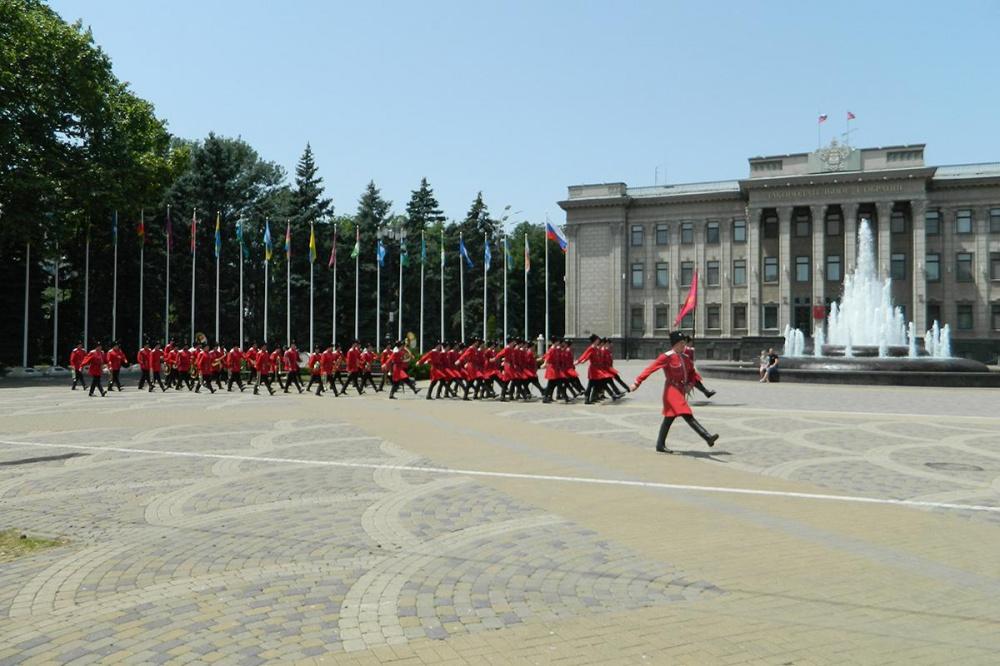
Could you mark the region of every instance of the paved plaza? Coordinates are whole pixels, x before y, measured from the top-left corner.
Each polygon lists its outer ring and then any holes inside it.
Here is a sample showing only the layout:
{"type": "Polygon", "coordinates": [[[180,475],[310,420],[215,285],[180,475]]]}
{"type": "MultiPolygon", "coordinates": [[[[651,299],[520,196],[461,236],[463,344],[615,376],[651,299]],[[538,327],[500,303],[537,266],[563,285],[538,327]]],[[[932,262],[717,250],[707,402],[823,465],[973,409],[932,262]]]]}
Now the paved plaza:
{"type": "MultiPolygon", "coordinates": [[[[441,401],[375,396],[138,393],[134,389],[101,400],[54,385],[0,389],[0,525],[69,540],[69,544],[0,565],[0,663],[449,663],[995,664],[1000,650],[1000,396],[996,390],[860,387],[705,380],[718,394],[710,401],[692,399],[700,421],[723,437],[709,450],[682,422],[673,426],[667,455],[653,452],[661,382],[651,380],[635,397],[602,405],[441,401]]],[[[621,367],[628,378],[639,369],[635,363],[621,367]]]]}

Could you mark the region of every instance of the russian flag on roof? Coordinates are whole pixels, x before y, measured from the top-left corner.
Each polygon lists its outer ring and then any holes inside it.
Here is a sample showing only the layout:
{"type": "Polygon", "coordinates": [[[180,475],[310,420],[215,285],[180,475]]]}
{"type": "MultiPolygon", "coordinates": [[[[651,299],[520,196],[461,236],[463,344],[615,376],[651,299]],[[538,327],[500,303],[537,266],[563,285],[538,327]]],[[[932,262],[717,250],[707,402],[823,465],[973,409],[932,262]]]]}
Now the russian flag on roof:
{"type": "Polygon", "coordinates": [[[552,241],[557,242],[562,252],[567,253],[568,241],[559,229],[550,222],[546,221],[546,235],[547,239],[552,241]]]}

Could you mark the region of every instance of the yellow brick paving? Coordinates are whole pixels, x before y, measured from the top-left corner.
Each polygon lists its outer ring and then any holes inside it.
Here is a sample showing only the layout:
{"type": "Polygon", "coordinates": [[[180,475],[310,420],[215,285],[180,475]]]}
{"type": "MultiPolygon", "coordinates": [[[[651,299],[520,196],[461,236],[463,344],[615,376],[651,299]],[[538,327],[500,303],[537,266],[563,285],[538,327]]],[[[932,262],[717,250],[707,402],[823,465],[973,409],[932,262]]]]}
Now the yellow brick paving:
{"type": "MultiPolygon", "coordinates": [[[[343,470],[89,452],[85,457],[0,467],[0,528],[31,521],[47,534],[72,538],[69,548],[0,566],[0,663],[673,663],[772,664],[995,663],[1000,649],[1000,523],[993,515],[769,496],[747,496],[490,477],[435,484],[433,475],[387,470],[343,470]]],[[[741,398],[699,408],[699,416],[725,435],[710,461],[696,456],[705,449],[678,423],[671,444],[690,455],[659,456],[650,451],[657,410],[647,398],[592,408],[411,399],[219,396],[125,394],[97,402],[55,387],[0,391],[0,439],[337,460],[832,494],[905,497],[954,496],[968,503],[1000,505],[1000,421],[987,415],[906,414],[913,389],[899,391],[899,409],[831,417],[830,400],[858,400],[849,387],[830,387],[821,401],[797,395],[793,411],[775,410],[772,392],[755,405],[737,383],[713,382],[741,398]],[[958,461],[976,459],[969,472],[940,471],[922,462],[958,461]],[[784,449],[791,457],[815,455],[791,468],[780,464],[784,449]],[[97,404],[106,416],[96,421],[88,416],[97,404]]],[[[0,463],[62,452],[0,445],[0,463]]]]}

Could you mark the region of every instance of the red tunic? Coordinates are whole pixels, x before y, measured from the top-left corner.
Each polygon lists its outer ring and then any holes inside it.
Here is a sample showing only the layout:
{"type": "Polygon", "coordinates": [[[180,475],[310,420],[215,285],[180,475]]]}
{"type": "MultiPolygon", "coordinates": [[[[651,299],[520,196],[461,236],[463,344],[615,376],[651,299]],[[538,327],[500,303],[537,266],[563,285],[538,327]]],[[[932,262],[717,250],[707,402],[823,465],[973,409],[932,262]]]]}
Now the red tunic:
{"type": "Polygon", "coordinates": [[[136,361],[141,370],[149,371],[149,359],[150,349],[147,347],[142,347],[137,353],[136,361]]]}
{"type": "Polygon", "coordinates": [[[71,353],[69,357],[69,363],[72,368],[77,371],[81,369],[83,361],[87,354],[86,350],[80,347],[76,347],[71,353]]]}
{"type": "Polygon", "coordinates": [[[154,349],[149,352],[148,357],[150,370],[159,374],[162,368],[163,354],[162,350],[154,349]]]}
{"type": "Polygon", "coordinates": [[[177,353],[177,369],[179,373],[189,373],[191,366],[191,352],[186,348],[181,348],[177,353]]]}
{"type": "Polygon", "coordinates": [[[102,371],[102,367],[106,362],[105,356],[103,352],[96,349],[89,352],[82,360],[82,366],[86,366],[88,370],[88,374],[92,377],[99,377],[102,371]]]}
{"type": "Polygon", "coordinates": [[[266,375],[270,374],[273,368],[270,355],[262,350],[257,353],[255,361],[255,367],[259,375],[266,375]]]}
{"type": "Polygon", "coordinates": [[[237,347],[234,347],[229,350],[226,360],[228,369],[232,373],[238,373],[241,371],[243,358],[243,353],[241,349],[237,347]]]}
{"type": "Polygon", "coordinates": [[[326,349],[320,356],[320,363],[321,373],[325,375],[333,374],[335,359],[334,353],[332,349],[326,349]]]}
{"type": "Polygon", "coordinates": [[[662,397],[663,405],[662,415],[666,417],[673,417],[692,414],[692,410],[686,400],[686,395],[698,378],[690,359],[671,350],[661,355],[642,371],[635,381],[636,387],[657,370],[663,369],[666,380],[662,397]]]}
{"type": "Polygon", "coordinates": [[[318,377],[321,373],[322,353],[311,353],[308,358],[308,365],[310,370],[310,374],[315,377],[318,377]]]}
{"type": "Polygon", "coordinates": [[[114,371],[119,371],[123,364],[127,364],[127,360],[124,354],[121,350],[111,349],[107,354],[107,362],[110,369],[114,371]]]}
{"type": "Polygon", "coordinates": [[[390,357],[391,370],[392,374],[392,382],[398,382],[408,380],[409,376],[407,372],[408,364],[407,353],[401,348],[392,353],[390,357]]]}
{"type": "Polygon", "coordinates": [[[283,356],[283,367],[286,372],[294,372],[298,370],[299,366],[299,355],[296,350],[288,349],[283,356]]]}
{"type": "Polygon", "coordinates": [[[346,368],[349,373],[359,372],[361,368],[361,351],[357,346],[353,346],[346,352],[346,368]]]}

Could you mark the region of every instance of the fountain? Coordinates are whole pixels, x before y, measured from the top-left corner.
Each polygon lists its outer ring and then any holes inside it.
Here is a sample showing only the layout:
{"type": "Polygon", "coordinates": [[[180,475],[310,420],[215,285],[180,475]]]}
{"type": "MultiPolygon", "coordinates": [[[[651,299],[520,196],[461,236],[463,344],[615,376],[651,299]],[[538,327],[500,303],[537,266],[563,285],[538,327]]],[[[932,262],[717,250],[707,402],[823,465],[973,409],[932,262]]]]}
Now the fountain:
{"type": "Polygon", "coordinates": [[[858,228],[857,265],[845,278],[840,301],[831,305],[826,320],[818,325],[812,343],[808,346],[804,332],[787,325],[784,332],[784,349],[779,371],[787,377],[803,381],[925,385],[1000,385],[1000,374],[991,372],[984,364],[971,360],[951,357],[950,327],[935,321],[923,336],[918,336],[913,321],[906,322],[902,308],[892,305],[891,279],[879,279],[873,237],[869,221],[863,218],[858,228]]]}

